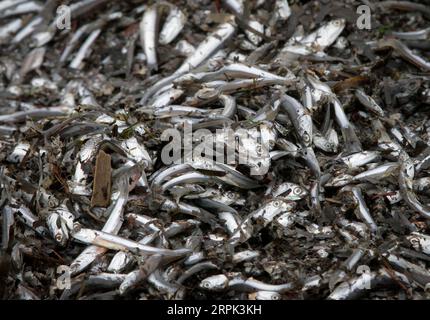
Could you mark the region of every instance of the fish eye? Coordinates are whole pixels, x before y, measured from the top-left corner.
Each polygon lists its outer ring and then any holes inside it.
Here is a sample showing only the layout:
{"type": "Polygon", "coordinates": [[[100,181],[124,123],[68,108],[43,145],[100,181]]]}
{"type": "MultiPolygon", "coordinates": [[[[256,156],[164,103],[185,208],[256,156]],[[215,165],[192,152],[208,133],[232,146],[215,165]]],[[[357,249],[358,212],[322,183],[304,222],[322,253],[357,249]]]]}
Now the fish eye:
{"type": "Polygon", "coordinates": [[[278,207],[279,207],[280,204],[279,201],[274,201],[273,204],[273,206],[278,207]]]}
{"type": "Polygon", "coordinates": [[[295,188],[294,190],[294,194],[298,195],[301,194],[302,191],[301,188],[295,188]]]}
{"type": "Polygon", "coordinates": [[[303,140],[306,142],[310,141],[310,137],[309,134],[305,133],[303,136],[303,140]]]}
{"type": "Polygon", "coordinates": [[[209,288],[210,287],[210,283],[208,282],[203,282],[203,286],[206,288],[209,288]]]}
{"type": "Polygon", "coordinates": [[[48,196],[48,206],[53,207],[56,205],[55,199],[52,199],[54,198],[50,196],[49,198],[48,196]]]}
{"type": "Polygon", "coordinates": [[[414,237],[415,238],[411,238],[410,241],[412,245],[418,245],[420,244],[420,240],[418,238],[414,237]]]}
{"type": "Polygon", "coordinates": [[[55,236],[55,240],[59,242],[61,242],[63,238],[61,234],[59,233],[58,232],[55,236]]]}
{"type": "Polygon", "coordinates": [[[76,221],[73,225],[73,230],[74,232],[78,232],[81,228],[80,224],[77,222],[76,221]]]}

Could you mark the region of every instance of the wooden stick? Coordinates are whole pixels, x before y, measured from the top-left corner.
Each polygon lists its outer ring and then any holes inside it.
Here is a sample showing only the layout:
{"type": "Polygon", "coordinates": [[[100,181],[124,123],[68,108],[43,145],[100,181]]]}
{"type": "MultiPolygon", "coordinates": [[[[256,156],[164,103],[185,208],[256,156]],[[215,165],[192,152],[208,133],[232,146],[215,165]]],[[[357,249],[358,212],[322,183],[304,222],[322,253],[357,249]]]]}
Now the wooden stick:
{"type": "Polygon", "coordinates": [[[102,150],[100,150],[97,156],[96,161],[94,178],[92,198],[91,199],[91,206],[94,207],[95,206],[106,207],[110,204],[111,190],[111,156],[102,150]]]}

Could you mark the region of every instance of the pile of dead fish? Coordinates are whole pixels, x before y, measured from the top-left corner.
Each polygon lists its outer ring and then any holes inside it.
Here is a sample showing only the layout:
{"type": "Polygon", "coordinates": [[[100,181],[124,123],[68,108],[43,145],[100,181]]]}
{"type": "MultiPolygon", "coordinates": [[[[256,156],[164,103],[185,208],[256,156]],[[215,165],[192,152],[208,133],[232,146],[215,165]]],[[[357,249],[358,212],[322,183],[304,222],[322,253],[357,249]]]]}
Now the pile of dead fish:
{"type": "MultiPolygon", "coordinates": [[[[89,0],[69,1],[1,0],[0,5],[0,206],[1,217],[0,298],[10,299],[430,299],[430,80],[430,7],[417,2],[399,1],[368,2],[370,30],[357,27],[359,1],[226,0],[130,1],[89,0]],[[218,155],[230,152],[230,161],[208,161],[207,155],[184,156],[187,130],[205,132],[204,138],[221,144],[218,155]],[[179,148],[179,161],[169,164],[162,160],[167,145],[179,148]],[[162,135],[173,131],[181,133],[179,141],[169,142],[162,135]],[[219,133],[230,129],[234,132],[231,142],[219,133]],[[245,150],[250,155],[244,163],[238,160],[245,150]]],[[[203,137],[193,137],[187,143],[196,148],[203,137]]]]}

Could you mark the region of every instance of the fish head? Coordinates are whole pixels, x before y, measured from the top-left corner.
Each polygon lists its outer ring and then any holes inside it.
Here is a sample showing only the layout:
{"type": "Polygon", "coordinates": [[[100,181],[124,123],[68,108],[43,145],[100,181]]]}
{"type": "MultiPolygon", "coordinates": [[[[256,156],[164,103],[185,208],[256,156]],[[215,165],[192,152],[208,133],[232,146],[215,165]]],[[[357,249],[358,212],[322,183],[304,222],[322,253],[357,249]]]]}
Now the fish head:
{"type": "Polygon", "coordinates": [[[217,275],[216,275],[208,277],[201,281],[199,287],[206,290],[213,291],[220,291],[226,289],[228,285],[229,280],[228,279],[225,275],[221,274],[217,275]]]}

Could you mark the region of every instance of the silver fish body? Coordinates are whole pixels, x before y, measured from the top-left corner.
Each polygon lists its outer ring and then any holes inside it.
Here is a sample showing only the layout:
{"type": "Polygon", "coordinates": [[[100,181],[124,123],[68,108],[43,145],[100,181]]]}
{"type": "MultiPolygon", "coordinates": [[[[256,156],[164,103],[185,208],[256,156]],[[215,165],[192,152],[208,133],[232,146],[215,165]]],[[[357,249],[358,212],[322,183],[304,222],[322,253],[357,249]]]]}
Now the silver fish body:
{"type": "Polygon", "coordinates": [[[176,7],[172,7],[170,10],[165,22],[160,32],[159,37],[159,43],[164,45],[168,44],[174,40],[179,34],[182,30],[185,24],[187,19],[184,13],[180,9],[176,7]]]}
{"type": "Polygon", "coordinates": [[[151,70],[158,71],[158,63],[156,49],[156,40],[158,17],[158,9],[157,5],[153,5],[148,8],[144,13],[141,21],[139,26],[142,46],[144,50],[147,61],[148,70],[153,71],[151,70]]]}

